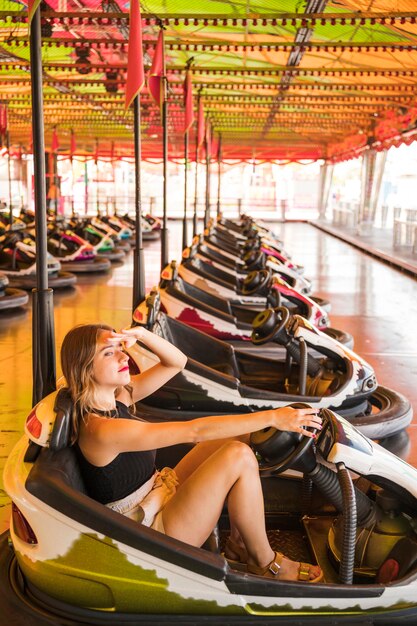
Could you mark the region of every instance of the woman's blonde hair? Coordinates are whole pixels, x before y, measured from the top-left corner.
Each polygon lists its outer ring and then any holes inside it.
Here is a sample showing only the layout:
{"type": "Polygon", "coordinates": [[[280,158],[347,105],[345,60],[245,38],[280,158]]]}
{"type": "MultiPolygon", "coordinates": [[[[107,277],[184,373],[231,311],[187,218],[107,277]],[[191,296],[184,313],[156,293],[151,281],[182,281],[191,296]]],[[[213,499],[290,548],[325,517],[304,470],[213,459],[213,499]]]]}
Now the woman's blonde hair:
{"type": "MultiPolygon", "coordinates": [[[[95,391],[95,382],[93,376],[93,363],[96,352],[99,335],[101,331],[113,331],[112,327],[104,324],[84,324],[72,328],[64,338],[61,349],[61,367],[74,404],[71,428],[71,444],[77,440],[79,432],[80,420],[86,418],[88,414],[94,411],[93,403],[95,391]]],[[[130,387],[126,388],[131,391],[130,387]]]]}

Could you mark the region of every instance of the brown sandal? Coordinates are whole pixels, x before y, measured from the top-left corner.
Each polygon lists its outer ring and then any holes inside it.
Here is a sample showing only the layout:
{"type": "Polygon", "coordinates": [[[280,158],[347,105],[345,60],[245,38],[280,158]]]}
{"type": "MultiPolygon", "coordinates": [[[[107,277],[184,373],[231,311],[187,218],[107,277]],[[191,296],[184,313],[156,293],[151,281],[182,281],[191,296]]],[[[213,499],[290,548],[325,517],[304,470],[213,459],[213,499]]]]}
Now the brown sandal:
{"type": "Polygon", "coordinates": [[[226,542],[224,551],[223,555],[226,559],[231,567],[242,571],[246,571],[247,559],[247,552],[245,547],[236,543],[229,537],[226,542]]]}
{"type": "MultiPolygon", "coordinates": [[[[275,552],[275,555],[272,561],[265,567],[260,567],[253,564],[248,564],[247,569],[248,573],[256,574],[257,575],[272,578],[279,578],[280,575],[281,565],[284,555],[279,552],[275,552]]],[[[319,575],[313,579],[309,578],[312,565],[301,561],[299,564],[298,579],[296,580],[305,582],[314,583],[320,582],[323,578],[323,572],[321,569],[319,575]]],[[[286,579],[282,579],[288,582],[291,580],[286,579]]]]}

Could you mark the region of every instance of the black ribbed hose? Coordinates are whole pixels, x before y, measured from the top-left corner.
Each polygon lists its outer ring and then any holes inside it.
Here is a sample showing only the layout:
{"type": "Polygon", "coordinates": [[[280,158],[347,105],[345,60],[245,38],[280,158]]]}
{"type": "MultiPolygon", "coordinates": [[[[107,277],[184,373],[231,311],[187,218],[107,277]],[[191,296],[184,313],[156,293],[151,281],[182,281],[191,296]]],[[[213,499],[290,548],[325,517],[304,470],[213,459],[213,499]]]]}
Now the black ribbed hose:
{"type": "Polygon", "coordinates": [[[357,513],[355,492],[353,483],[350,475],[343,463],[337,463],[338,476],[343,496],[343,534],[340,560],[339,577],[341,583],[351,585],[353,581],[357,519],[357,513]]]}
{"type": "Polygon", "coordinates": [[[313,482],[311,478],[306,474],[304,474],[302,484],[302,492],[301,496],[302,498],[302,510],[304,515],[306,515],[310,512],[311,508],[312,498],[313,482]]]}
{"type": "MultiPolygon", "coordinates": [[[[343,495],[337,474],[328,467],[318,463],[314,469],[308,474],[315,484],[333,505],[339,513],[343,513],[344,508],[343,495]]],[[[368,498],[368,496],[354,486],[354,490],[356,498],[357,522],[359,526],[367,526],[375,521],[376,517],[376,506],[374,502],[368,498]]]]}
{"type": "MultiPolygon", "coordinates": [[[[310,376],[313,377],[317,376],[321,372],[321,367],[319,363],[309,354],[307,354],[307,371],[310,376]]],[[[301,357],[299,344],[292,340],[285,345],[286,349],[297,363],[301,363],[301,357]]]]}
{"type": "Polygon", "coordinates": [[[299,374],[299,394],[303,396],[306,394],[307,375],[308,359],[308,352],[307,345],[304,339],[300,337],[299,344],[300,351],[299,374]]]}
{"type": "Polygon", "coordinates": [[[356,531],[357,527],[367,527],[375,522],[377,513],[377,506],[368,496],[354,486],[349,473],[342,462],[337,464],[338,474],[326,466],[319,464],[308,474],[316,487],[320,489],[335,507],[343,516],[343,533],[341,554],[340,577],[341,582],[345,584],[352,584],[355,551],[356,531]]]}

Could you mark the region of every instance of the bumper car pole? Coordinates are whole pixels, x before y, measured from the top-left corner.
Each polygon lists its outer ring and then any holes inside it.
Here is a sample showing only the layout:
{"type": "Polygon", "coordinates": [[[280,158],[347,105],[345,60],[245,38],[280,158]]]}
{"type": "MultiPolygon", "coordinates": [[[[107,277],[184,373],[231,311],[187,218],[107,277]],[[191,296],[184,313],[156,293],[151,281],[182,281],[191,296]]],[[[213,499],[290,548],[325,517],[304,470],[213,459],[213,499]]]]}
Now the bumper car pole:
{"type": "Polygon", "coordinates": [[[201,86],[198,95],[197,103],[198,117],[198,127],[196,131],[195,144],[195,183],[194,204],[193,227],[193,237],[197,236],[198,224],[198,167],[199,145],[199,138],[200,118],[201,96],[201,86]]]}
{"type": "Polygon", "coordinates": [[[188,203],[188,181],[189,149],[189,130],[193,123],[194,115],[193,108],[192,85],[190,70],[194,57],[187,60],[186,66],[187,70],[184,85],[185,121],[184,130],[184,210],[183,221],[182,244],[182,249],[185,249],[188,245],[187,205],[188,203]]]}
{"type": "Polygon", "coordinates": [[[134,267],[133,284],[133,312],[145,298],[146,293],[145,288],[144,257],[141,220],[142,210],[141,183],[141,145],[140,122],[140,109],[139,94],[134,99],[134,139],[135,161],[135,247],[133,252],[134,256],[133,269],[134,267]]]}
{"type": "Polygon", "coordinates": [[[33,135],[34,167],[35,223],[36,240],[37,286],[33,291],[33,320],[32,324],[33,344],[33,355],[32,359],[33,373],[33,404],[37,403],[40,399],[54,390],[56,378],[53,308],[53,290],[48,288],[47,253],[46,195],[45,176],[45,156],[42,84],[41,31],[41,23],[40,8],[37,8],[31,23],[30,40],[30,51],[33,135]]]}
{"type": "Polygon", "coordinates": [[[188,180],[188,155],[189,137],[189,133],[187,129],[184,134],[184,210],[183,219],[182,242],[182,249],[184,249],[188,246],[187,239],[187,202],[188,180]]]}
{"type": "MultiPolygon", "coordinates": [[[[165,62],[164,42],[162,46],[163,54],[163,68],[161,84],[161,89],[163,90],[162,99],[162,114],[163,136],[163,222],[161,236],[161,271],[165,268],[168,263],[168,241],[167,218],[167,179],[168,175],[167,171],[168,151],[168,119],[167,82],[165,62]]],[[[162,37],[164,37],[163,27],[161,26],[162,37]]]]}
{"type": "Polygon", "coordinates": [[[223,135],[219,134],[218,153],[217,155],[218,173],[217,206],[217,218],[219,218],[221,211],[221,173],[222,151],[222,136],[223,135]]]}
{"type": "Polygon", "coordinates": [[[9,219],[10,229],[12,232],[13,221],[13,217],[12,194],[12,190],[11,167],[10,144],[10,132],[7,128],[6,133],[6,146],[8,157],[7,163],[8,173],[9,200],[9,219]]]}
{"type": "Polygon", "coordinates": [[[211,151],[211,129],[210,124],[207,118],[206,125],[205,143],[206,151],[206,187],[205,202],[204,225],[204,229],[207,228],[210,217],[210,173],[211,151]]]}

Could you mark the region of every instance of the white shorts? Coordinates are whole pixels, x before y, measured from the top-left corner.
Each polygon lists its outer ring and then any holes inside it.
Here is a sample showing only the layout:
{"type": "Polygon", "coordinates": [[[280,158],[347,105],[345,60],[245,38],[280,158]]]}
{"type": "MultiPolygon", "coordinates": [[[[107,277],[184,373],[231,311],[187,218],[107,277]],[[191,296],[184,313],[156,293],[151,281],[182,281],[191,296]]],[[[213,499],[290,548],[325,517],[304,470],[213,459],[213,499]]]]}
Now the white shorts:
{"type": "Polygon", "coordinates": [[[106,504],[107,507],[159,532],[165,533],[162,516],[163,508],[176,492],[176,487],[178,484],[178,479],[174,470],[170,468],[164,468],[163,470],[155,472],[149,480],[136,490],[127,496],[119,500],[106,504]]]}

